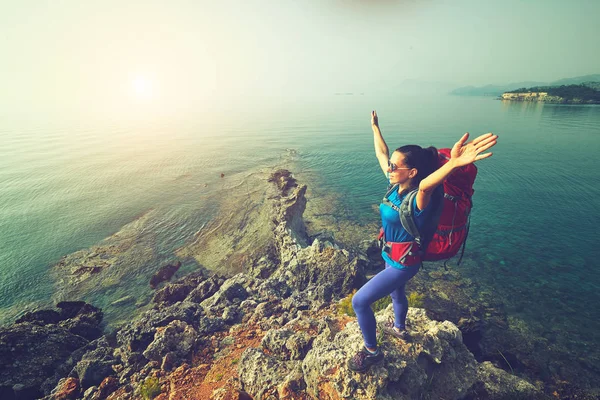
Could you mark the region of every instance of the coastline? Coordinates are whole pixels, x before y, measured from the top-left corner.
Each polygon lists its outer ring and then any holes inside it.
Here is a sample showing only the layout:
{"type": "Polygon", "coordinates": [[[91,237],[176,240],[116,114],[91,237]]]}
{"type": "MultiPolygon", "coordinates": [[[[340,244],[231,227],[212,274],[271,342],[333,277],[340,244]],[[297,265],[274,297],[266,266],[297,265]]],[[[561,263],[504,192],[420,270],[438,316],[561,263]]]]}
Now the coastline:
{"type": "Polygon", "coordinates": [[[594,101],[590,100],[588,101],[570,100],[566,100],[561,98],[557,99],[548,99],[544,100],[536,99],[504,99],[501,97],[497,97],[496,100],[504,101],[509,102],[534,102],[539,103],[558,104],[581,105],[596,105],[600,104],[600,101],[594,101]]]}

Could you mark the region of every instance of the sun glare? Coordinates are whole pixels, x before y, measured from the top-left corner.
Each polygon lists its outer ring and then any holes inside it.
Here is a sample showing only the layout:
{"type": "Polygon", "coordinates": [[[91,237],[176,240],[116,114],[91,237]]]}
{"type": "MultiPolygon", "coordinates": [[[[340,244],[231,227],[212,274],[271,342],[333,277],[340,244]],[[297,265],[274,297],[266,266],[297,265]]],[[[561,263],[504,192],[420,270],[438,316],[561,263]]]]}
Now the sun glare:
{"type": "Polygon", "coordinates": [[[137,76],[132,82],[132,86],[136,97],[140,98],[147,99],[153,96],[153,86],[151,81],[145,77],[141,76],[137,76]]]}

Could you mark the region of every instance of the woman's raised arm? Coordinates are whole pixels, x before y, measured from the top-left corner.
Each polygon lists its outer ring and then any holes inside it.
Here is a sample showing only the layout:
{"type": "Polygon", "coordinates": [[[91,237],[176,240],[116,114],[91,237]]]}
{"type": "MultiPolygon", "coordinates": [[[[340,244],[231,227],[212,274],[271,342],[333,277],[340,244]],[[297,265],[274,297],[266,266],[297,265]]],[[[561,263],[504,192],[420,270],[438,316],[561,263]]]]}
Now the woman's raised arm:
{"type": "Polygon", "coordinates": [[[416,201],[418,209],[423,210],[429,203],[433,190],[439,185],[457,168],[492,156],[492,153],[480,154],[492,147],[497,143],[498,136],[491,133],[483,134],[470,142],[465,144],[470,134],[466,133],[453,147],[451,151],[451,158],[448,162],[421,181],[419,185],[419,190],[416,197],[416,201]]]}
{"type": "Polygon", "coordinates": [[[388,172],[389,150],[385,141],[381,133],[378,123],[378,117],[376,111],[372,111],[371,116],[371,126],[373,131],[374,137],[374,144],[376,156],[379,162],[381,168],[383,172],[387,177],[388,172]]]}

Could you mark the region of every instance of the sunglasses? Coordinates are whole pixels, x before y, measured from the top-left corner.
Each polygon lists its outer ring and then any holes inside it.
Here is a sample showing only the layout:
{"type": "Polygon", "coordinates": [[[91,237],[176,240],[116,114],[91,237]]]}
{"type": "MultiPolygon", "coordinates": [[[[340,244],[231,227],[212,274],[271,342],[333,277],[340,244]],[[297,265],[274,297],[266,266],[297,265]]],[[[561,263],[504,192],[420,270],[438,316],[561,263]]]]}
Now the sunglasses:
{"type": "Polygon", "coordinates": [[[388,169],[392,172],[396,170],[404,169],[408,170],[414,168],[403,167],[399,167],[395,164],[391,163],[390,159],[389,161],[388,159],[388,169]]]}

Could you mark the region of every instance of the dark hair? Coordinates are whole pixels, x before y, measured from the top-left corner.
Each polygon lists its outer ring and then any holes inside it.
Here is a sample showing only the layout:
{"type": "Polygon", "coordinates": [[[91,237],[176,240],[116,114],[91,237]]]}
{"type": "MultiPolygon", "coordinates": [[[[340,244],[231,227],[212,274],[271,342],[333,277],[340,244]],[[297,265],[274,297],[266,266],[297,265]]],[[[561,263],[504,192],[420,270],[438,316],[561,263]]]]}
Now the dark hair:
{"type": "Polygon", "coordinates": [[[406,157],[404,162],[407,167],[417,169],[418,173],[412,180],[412,186],[418,186],[421,181],[437,169],[439,164],[438,157],[438,152],[436,148],[432,146],[427,148],[423,148],[417,145],[405,145],[394,150],[401,153],[406,157]]]}

